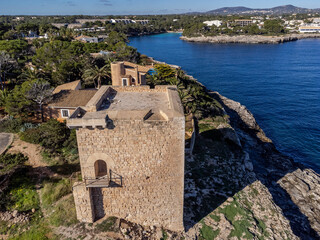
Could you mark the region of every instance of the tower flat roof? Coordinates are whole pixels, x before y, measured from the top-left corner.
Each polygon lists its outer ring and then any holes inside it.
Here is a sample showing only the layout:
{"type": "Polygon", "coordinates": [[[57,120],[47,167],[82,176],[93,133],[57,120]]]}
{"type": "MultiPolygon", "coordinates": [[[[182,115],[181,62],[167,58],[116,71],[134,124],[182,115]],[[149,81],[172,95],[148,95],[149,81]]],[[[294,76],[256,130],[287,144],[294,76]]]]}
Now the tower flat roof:
{"type": "Polygon", "coordinates": [[[158,86],[154,89],[152,89],[148,86],[130,86],[126,87],[106,86],[102,86],[96,94],[92,98],[85,107],[77,109],[67,121],[67,125],[70,127],[106,127],[109,120],[134,120],[157,121],[168,121],[177,117],[184,117],[184,114],[180,98],[176,86],[158,86]]]}

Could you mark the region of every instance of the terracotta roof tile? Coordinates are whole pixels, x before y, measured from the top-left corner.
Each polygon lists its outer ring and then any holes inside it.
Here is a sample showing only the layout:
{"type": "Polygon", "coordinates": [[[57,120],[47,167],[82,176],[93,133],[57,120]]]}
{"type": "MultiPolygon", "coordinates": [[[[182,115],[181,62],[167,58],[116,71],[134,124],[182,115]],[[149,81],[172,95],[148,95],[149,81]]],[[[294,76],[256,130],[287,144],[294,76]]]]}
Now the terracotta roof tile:
{"type": "Polygon", "coordinates": [[[138,67],[138,71],[141,72],[147,73],[149,70],[153,68],[153,66],[152,65],[144,66],[129,62],[125,61],[124,62],[125,67],[133,68],[138,67]]]}
{"type": "Polygon", "coordinates": [[[50,102],[49,107],[61,108],[65,107],[66,108],[76,108],[80,106],[85,106],[94,95],[96,94],[97,90],[95,89],[84,89],[82,90],[61,90],[60,92],[53,95],[53,100],[50,102]]]}
{"type": "Polygon", "coordinates": [[[62,90],[75,90],[78,85],[80,81],[81,80],[78,80],[64,84],[58,86],[54,89],[53,94],[58,93],[62,90]]]}

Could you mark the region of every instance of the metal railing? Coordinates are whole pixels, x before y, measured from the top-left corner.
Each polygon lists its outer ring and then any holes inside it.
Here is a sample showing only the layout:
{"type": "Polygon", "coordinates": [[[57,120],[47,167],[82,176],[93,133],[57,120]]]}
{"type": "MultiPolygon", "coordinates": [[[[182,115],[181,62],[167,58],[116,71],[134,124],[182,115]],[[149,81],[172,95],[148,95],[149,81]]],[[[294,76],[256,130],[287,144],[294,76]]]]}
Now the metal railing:
{"type": "Polygon", "coordinates": [[[103,187],[107,188],[122,187],[123,185],[123,180],[122,176],[110,170],[109,169],[109,174],[107,174],[107,175],[95,178],[90,178],[88,177],[84,178],[84,182],[86,187],[98,187],[96,188],[103,187]]]}

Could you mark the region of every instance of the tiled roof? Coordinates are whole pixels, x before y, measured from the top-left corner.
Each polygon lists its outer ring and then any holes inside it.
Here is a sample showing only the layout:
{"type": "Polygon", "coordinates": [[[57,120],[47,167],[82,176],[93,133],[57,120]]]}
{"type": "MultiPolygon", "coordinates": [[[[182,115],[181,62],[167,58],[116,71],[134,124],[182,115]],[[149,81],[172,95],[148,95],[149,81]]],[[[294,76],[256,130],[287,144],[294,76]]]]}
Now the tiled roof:
{"type": "Polygon", "coordinates": [[[138,67],[138,71],[141,72],[147,73],[149,70],[153,68],[153,66],[152,65],[144,66],[129,62],[125,61],[124,62],[125,67],[132,68],[138,67]]]}
{"type": "Polygon", "coordinates": [[[61,90],[60,92],[53,95],[53,100],[50,102],[49,107],[64,108],[76,108],[81,106],[85,106],[94,95],[96,94],[97,90],[95,89],[84,89],[82,90],[61,90]]]}
{"type": "Polygon", "coordinates": [[[78,85],[80,81],[81,80],[76,80],[78,81],[74,81],[69,83],[63,84],[58,86],[54,89],[53,94],[59,93],[62,90],[75,90],[78,85]]]}
{"type": "Polygon", "coordinates": [[[77,37],[74,38],[77,40],[82,40],[84,38],[91,38],[89,36],[81,35],[77,37]]]}

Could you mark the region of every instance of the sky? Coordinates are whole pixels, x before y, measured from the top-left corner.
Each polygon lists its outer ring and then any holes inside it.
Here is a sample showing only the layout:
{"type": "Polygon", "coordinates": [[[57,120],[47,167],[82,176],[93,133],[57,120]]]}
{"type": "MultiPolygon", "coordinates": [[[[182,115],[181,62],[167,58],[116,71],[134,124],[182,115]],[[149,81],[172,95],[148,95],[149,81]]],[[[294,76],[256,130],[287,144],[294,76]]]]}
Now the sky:
{"type": "Polygon", "coordinates": [[[160,0],[92,0],[0,0],[0,15],[73,15],[77,14],[92,15],[124,15],[163,14],[182,13],[198,11],[203,12],[222,7],[228,7],[243,6],[253,8],[266,8],[290,4],[300,7],[311,8],[320,8],[320,0],[293,0],[289,1],[285,0],[230,0],[160,0]]]}

